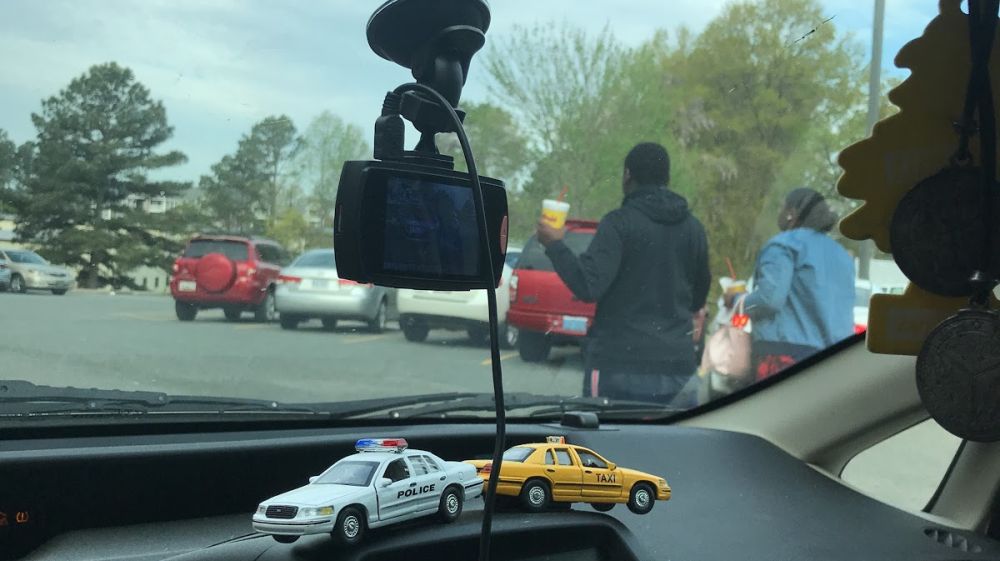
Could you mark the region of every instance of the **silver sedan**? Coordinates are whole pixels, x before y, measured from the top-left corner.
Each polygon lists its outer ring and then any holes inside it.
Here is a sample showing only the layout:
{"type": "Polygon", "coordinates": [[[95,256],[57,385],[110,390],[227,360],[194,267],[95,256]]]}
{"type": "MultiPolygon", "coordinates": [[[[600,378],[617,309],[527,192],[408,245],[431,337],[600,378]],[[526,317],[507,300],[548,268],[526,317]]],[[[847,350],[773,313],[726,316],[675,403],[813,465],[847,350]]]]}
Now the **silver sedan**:
{"type": "Polygon", "coordinates": [[[280,315],[281,328],[294,330],[301,322],[317,318],[321,320],[324,328],[333,330],[339,320],[359,320],[367,323],[369,330],[380,333],[385,327],[389,314],[391,294],[388,288],[371,285],[362,285],[349,280],[338,278],[333,249],[318,249],[305,252],[279,274],[275,296],[276,308],[280,315]]]}
{"type": "Polygon", "coordinates": [[[69,268],[51,264],[39,255],[33,251],[24,249],[0,249],[0,259],[6,260],[7,267],[11,270],[10,287],[13,292],[23,293],[30,289],[35,290],[47,290],[57,295],[63,295],[75,285],[74,274],[69,268]]]}

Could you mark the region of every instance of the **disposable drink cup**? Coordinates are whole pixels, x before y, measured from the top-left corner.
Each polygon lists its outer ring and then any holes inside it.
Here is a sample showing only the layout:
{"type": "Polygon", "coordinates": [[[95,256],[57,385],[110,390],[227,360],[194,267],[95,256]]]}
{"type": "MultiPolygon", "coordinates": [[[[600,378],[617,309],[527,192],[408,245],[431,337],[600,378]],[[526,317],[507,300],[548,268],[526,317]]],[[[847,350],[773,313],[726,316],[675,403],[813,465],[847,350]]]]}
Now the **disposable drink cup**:
{"type": "Polygon", "coordinates": [[[545,222],[553,228],[560,229],[564,227],[570,206],[569,203],[547,199],[543,201],[542,217],[545,222]]]}

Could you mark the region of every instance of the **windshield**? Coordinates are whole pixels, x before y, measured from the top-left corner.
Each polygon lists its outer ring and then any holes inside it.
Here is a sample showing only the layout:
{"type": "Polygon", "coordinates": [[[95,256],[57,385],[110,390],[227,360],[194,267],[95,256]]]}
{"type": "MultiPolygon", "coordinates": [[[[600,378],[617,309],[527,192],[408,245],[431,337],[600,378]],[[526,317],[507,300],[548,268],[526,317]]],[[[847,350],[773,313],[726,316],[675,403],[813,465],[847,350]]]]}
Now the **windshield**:
{"type": "Polygon", "coordinates": [[[317,268],[336,269],[336,263],[333,251],[315,251],[304,254],[298,258],[292,263],[291,267],[306,267],[317,268]]]}
{"type": "Polygon", "coordinates": [[[530,456],[534,451],[534,449],[529,447],[514,447],[507,450],[503,454],[503,461],[522,462],[530,456]]]}
{"type": "Polygon", "coordinates": [[[246,260],[248,257],[248,247],[245,242],[218,240],[192,240],[184,252],[183,256],[189,258],[197,259],[209,254],[216,253],[224,255],[230,259],[235,260],[246,260]]]}
{"type": "Polygon", "coordinates": [[[312,484],[337,484],[355,486],[368,486],[371,482],[373,476],[379,465],[377,462],[349,461],[343,461],[337,463],[321,476],[312,484]]]}
{"type": "MultiPolygon", "coordinates": [[[[181,408],[182,397],[220,398],[212,424],[248,416],[276,423],[308,414],[335,423],[364,416],[394,424],[412,416],[434,424],[493,417],[488,300],[483,290],[413,290],[343,279],[334,257],[335,210],[344,162],[374,158],[374,129],[388,91],[413,80],[413,71],[375,55],[367,43],[366,24],[379,2],[221,2],[46,2],[0,1],[0,56],[5,61],[0,99],[0,240],[11,263],[10,292],[0,292],[0,381],[14,378],[68,392],[144,392],[133,406],[165,423],[197,414],[181,408]],[[45,263],[39,253],[69,272],[15,265],[45,263]]],[[[838,224],[864,202],[838,193],[841,151],[868,136],[875,121],[898,113],[887,94],[910,76],[892,60],[938,13],[937,1],[888,3],[880,71],[870,92],[871,3],[836,0],[616,0],[496,0],[484,46],[472,58],[458,104],[480,174],[503,181],[507,197],[510,252],[496,294],[499,351],[511,420],[559,421],[564,410],[596,411],[603,417],[655,422],[736,394],[828,351],[865,329],[871,292],[900,293],[907,283],[887,252],[844,236],[838,224]]],[[[92,424],[94,416],[74,414],[93,402],[113,423],[139,423],[119,405],[131,395],[62,402],[49,389],[45,399],[18,398],[16,411],[55,411],[45,423],[92,424]]],[[[417,271],[428,255],[461,254],[463,272],[478,267],[473,246],[442,236],[424,236],[398,257],[417,271]]],[[[421,146],[461,172],[468,169],[455,133],[426,134],[421,146]]],[[[469,234],[473,205],[426,222],[469,234]]],[[[404,150],[415,150],[422,135],[407,121],[404,150]]],[[[346,478],[364,466],[346,464],[333,473],[346,478]]],[[[880,170],[903,164],[869,155],[880,170]]],[[[26,413],[17,422],[42,422],[26,413]]]]}
{"type": "Polygon", "coordinates": [[[10,260],[15,263],[28,264],[48,264],[42,257],[35,253],[30,251],[7,251],[6,253],[10,260]]]}

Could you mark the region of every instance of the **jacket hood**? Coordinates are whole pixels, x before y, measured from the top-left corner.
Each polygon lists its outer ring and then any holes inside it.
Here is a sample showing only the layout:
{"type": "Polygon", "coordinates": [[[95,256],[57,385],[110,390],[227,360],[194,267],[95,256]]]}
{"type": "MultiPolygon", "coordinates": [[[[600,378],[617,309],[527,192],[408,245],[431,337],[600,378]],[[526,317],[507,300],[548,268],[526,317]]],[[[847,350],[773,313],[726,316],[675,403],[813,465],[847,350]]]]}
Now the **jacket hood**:
{"type": "Polygon", "coordinates": [[[684,197],[661,186],[640,186],[626,196],[623,203],[624,207],[634,208],[656,222],[669,224],[678,223],[686,219],[690,214],[688,203],[684,197]]]}

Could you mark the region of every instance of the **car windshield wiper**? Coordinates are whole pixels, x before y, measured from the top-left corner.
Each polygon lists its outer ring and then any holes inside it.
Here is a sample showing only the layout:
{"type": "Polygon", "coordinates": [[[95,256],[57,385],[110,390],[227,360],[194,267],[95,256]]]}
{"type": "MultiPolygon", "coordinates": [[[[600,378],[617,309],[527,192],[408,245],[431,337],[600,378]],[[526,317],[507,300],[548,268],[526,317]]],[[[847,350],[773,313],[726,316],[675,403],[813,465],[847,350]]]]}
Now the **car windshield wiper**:
{"type": "MultiPolygon", "coordinates": [[[[605,417],[613,416],[619,418],[659,418],[683,411],[683,409],[652,402],[617,400],[601,397],[572,397],[523,393],[506,393],[505,398],[505,408],[508,412],[523,411],[529,417],[555,417],[569,411],[592,411],[600,413],[605,417]]],[[[383,407],[373,408],[369,411],[352,411],[330,412],[336,417],[388,417],[392,419],[404,419],[426,417],[448,418],[459,417],[482,417],[484,412],[493,412],[495,405],[492,393],[478,393],[435,396],[413,396],[411,407],[399,400],[395,404],[383,403],[383,407]]],[[[371,400],[375,402],[392,400],[371,400]]]]}
{"type": "Polygon", "coordinates": [[[313,416],[328,416],[326,412],[317,410],[307,405],[287,404],[269,400],[206,396],[178,396],[160,392],[115,390],[38,385],[24,380],[0,380],[0,418],[75,415],[125,416],[151,414],[264,414],[268,413],[313,416]]]}

